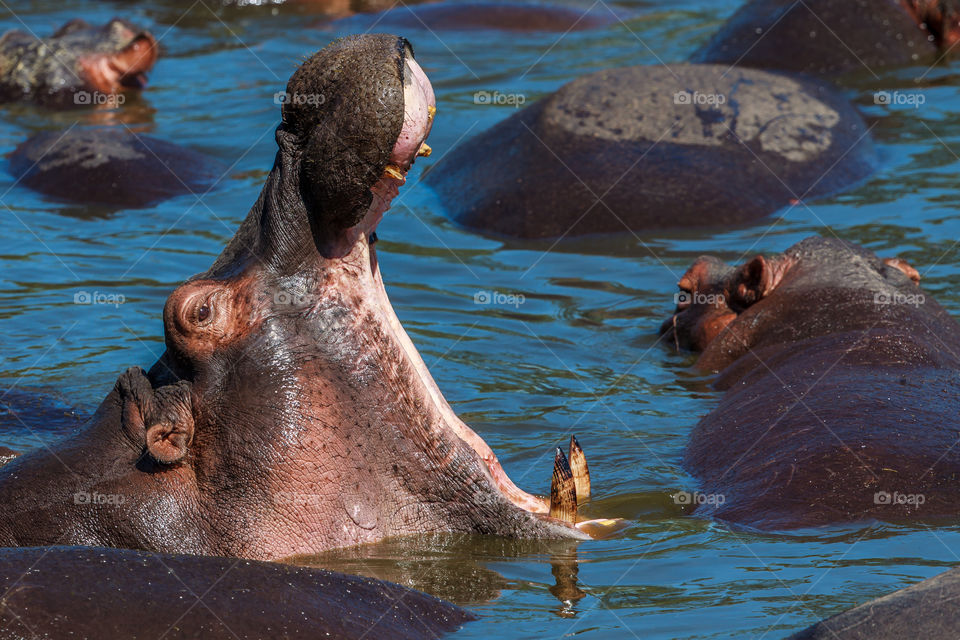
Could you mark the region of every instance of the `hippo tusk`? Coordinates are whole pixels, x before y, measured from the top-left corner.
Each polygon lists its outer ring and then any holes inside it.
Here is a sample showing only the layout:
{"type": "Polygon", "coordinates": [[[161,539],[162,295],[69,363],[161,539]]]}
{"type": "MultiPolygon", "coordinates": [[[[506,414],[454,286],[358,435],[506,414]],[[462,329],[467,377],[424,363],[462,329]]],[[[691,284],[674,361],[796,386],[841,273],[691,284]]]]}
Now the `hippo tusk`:
{"type": "Polygon", "coordinates": [[[387,165],[384,171],[384,175],[395,179],[399,181],[401,185],[405,184],[406,178],[402,170],[394,165],[387,165]]]}
{"type": "Polygon", "coordinates": [[[575,435],[570,437],[570,442],[568,459],[575,485],[578,504],[588,499],[591,493],[591,487],[589,469],[585,455],[575,435]]]}
{"type": "Polygon", "coordinates": [[[429,157],[432,152],[432,148],[425,142],[423,142],[420,147],[417,153],[417,157],[429,157]]]}
{"type": "Polygon", "coordinates": [[[435,115],[437,110],[436,106],[431,105],[427,107],[428,115],[428,121],[432,121],[435,115]]]}
{"type": "Polygon", "coordinates": [[[572,524],[576,523],[577,509],[577,495],[574,477],[567,459],[561,449],[557,447],[551,485],[550,505],[549,516],[572,524]]]}

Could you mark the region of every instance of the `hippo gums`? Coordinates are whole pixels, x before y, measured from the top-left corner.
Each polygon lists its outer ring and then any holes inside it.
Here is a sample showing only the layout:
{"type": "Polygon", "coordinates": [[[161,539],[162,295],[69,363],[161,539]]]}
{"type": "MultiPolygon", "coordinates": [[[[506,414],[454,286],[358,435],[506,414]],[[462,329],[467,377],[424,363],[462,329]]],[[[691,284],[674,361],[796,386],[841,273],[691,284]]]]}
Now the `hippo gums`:
{"type": "Polygon", "coordinates": [[[431,86],[406,40],[385,34],[340,39],[302,64],[288,81],[288,96],[323,95],[323,100],[289,100],[276,133],[279,151],[259,198],[227,247],[208,271],[190,279],[170,295],[163,311],[166,351],[147,373],[135,367],[124,373],[82,431],[52,449],[29,453],[0,468],[0,543],[12,546],[72,544],[274,559],[426,531],[457,531],[532,537],[587,537],[588,524],[576,521],[576,500],[587,495],[586,465],[578,445],[557,457],[551,501],[522,492],[507,477],[488,445],[453,414],[386,297],[375,251],[377,225],[417,156],[425,155],[436,104],[431,86]]]}
{"type": "Polygon", "coordinates": [[[955,0],[807,0],[801,3],[790,0],[751,0],[743,5],[712,38],[694,53],[691,60],[700,63],[715,63],[829,75],[857,71],[873,71],[888,67],[933,62],[939,52],[949,52],[960,37],[960,3],[955,0]]]}
{"type": "Polygon", "coordinates": [[[147,72],[153,67],[158,55],[157,43],[150,33],[120,19],[113,19],[100,28],[92,26],[82,19],[75,19],[66,24],[48,38],[41,39],[20,30],[6,32],[0,39],[0,102],[31,101],[51,107],[61,108],[90,105],[102,97],[114,95],[121,91],[144,87],[147,72]]]}
{"type": "Polygon", "coordinates": [[[795,528],[872,519],[955,518],[960,514],[960,452],[955,445],[960,437],[956,398],[960,392],[960,325],[916,285],[920,274],[901,259],[881,260],[860,247],[837,240],[809,238],[778,256],[758,256],[736,269],[712,257],[700,257],[681,279],[678,308],[661,329],[668,343],[700,352],[698,368],[720,372],[715,385],[725,392],[718,407],[696,424],[683,461],[707,493],[725,496],[697,512],[764,529],[795,528]]]}

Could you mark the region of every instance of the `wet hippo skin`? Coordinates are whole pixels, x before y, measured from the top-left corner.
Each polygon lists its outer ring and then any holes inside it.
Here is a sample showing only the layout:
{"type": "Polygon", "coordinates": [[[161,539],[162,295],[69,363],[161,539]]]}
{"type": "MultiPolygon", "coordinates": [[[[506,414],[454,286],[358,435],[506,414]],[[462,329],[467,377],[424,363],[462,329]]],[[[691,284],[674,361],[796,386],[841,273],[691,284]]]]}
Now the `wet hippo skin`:
{"type": "Polygon", "coordinates": [[[952,569],[909,587],[902,589],[829,618],[791,636],[786,640],[901,640],[905,638],[921,638],[925,640],[956,640],[960,626],[960,569],[952,569]]]}
{"type": "Polygon", "coordinates": [[[166,351],[147,373],[135,366],[124,373],[80,432],[55,445],[20,456],[0,469],[0,541],[4,546],[87,545],[273,560],[429,531],[454,531],[528,538],[586,538],[581,521],[551,517],[552,502],[521,491],[506,475],[489,446],[452,412],[387,300],[376,254],[376,228],[417,157],[428,152],[425,142],[436,110],[432,87],[405,40],[394,36],[367,35],[340,39],[301,64],[287,85],[288,96],[325,96],[324,100],[290,100],[283,105],[276,159],[259,198],[229,244],[209,270],[190,279],[170,294],[162,314],[166,351]]]}
{"type": "Polygon", "coordinates": [[[439,193],[454,221],[477,231],[524,238],[544,238],[687,227],[717,227],[754,221],[784,207],[794,198],[832,193],[869,175],[876,161],[865,123],[843,97],[818,82],[752,70],[707,65],[635,66],[602,71],[578,79],[454,149],[431,169],[425,180],[439,193]]]}
{"type": "Polygon", "coordinates": [[[135,638],[192,638],[235,640],[239,638],[368,638],[413,639],[437,637],[473,619],[470,613],[433,597],[387,582],[318,569],[214,557],[179,556],[100,548],[53,547],[39,548],[0,549],[0,590],[5,594],[0,612],[0,639],[23,640],[38,638],[70,638],[97,640],[127,640],[135,638]]]}
{"type": "Polygon", "coordinates": [[[158,55],[157,43],[150,33],[120,19],[114,19],[101,27],[95,27],[80,18],[67,23],[48,38],[40,39],[29,33],[17,30],[5,33],[0,39],[0,102],[31,101],[55,108],[75,108],[96,104],[94,92],[107,95],[144,86],[147,72],[153,67],[158,55]]]}
{"type": "Polygon", "coordinates": [[[860,247],[833,239],[810,238],[776,256],[759,256],[736,269],[711,256],[698,259],[680,281],[681,297],[675,314],[663,324],[664,342],[680,349],[702,351],[696,365],[703,370],[720,372],[715,385],[725,392],[718,405],[693,430],[684,455],[684,466],[696,477],[703,493],[724,496],[700,507],[696,513],[763,529],[784,529],[869,520],[956,519],[960,512],[960,451],[954,446],[960,436],[956,402],[960,388],[960,327],[933,298],[917,287],[918,272],[901,260],[882,260],[860,247]]]}
{"type": "Polygon", "coordinates": [[[48,132],[35,135],[17,146],[8,159],[10,173],[18,180],[18,184],[63,201],[117,207],[137,208],[150,206],[168,198],[187,193],[202,195],[221,177],[224,169],[219,162],[198,152],[149,136],[137,134],[127,128],[74,128],[64,132],[48,132]]]}
{"type": "Polygon", "coordinates": [[[585,30],[613,24],[618,20],[616,15],[604,8],[597,10],[585,10],[560,6],[474,2],[451,4],[428,4],[417,6],[399,6],[377,15],[351,17],[338,22],[339,28],[354,27],[359,30],[375,23],[378,28],[401,29],[458,30],[491,29],[514,31],[558,31],[563,32],[585,30]]]}

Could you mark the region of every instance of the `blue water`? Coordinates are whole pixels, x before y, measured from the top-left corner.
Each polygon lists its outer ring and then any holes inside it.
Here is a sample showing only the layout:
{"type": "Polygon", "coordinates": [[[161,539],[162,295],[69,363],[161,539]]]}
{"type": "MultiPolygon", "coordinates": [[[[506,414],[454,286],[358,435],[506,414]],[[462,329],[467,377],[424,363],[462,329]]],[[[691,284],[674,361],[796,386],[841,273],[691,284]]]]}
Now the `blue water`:
{"type": "MultiPolygon", "coordinates": [[[[528,102],[587,72],[612,65],[679,63],[736,8],[734,0],[683,0],[661,6],[643,2],[610,3],[626,20],[591,32],[557,34],[405,32],[437,91],[439,112],[430,141],[436,154],[419,162],[399,201],[379,227],[381,269],[396,311],[455,410],[487,439],[517,483],[532,492],[548,490],[553,448],[576,432],[591,462],[595,495],[589,513],[627,518],[632,525],[617,538],[574,545],[433,537],[329,554],[314,561],[325,566],[387,577],[465,603],[483,617],[463,630],[463,638],[777,638],[833,613],[932,575],[960,561],[957,529],[882,525],[764,535],[690,517],[669,496],[696,484],[677,464],[691,428],[717,401],[707,378],[689,370],[693,359],[657,343],[656,328],[672,310],[675,282],[695,257],[708,252],[735,262],[758,252],[777,252],[812,234],[838,235],[886,255],[903,255],[924,274],[923,287],[955,314],[960,314],[957,196],[960,141],[960,90],[950,66],[909,69],[851,80],[848,93],[869,118],[884,162],[880,172],[849,193],[782,211],[761,225],[722,233],[692,233],[565,243],[502,243],[459,230],[443,217],[442,204],[419,180],[419,172],[465,136],[480,132],[513,112],[512,107],[474,104],[476,90],[523,94],[528,102]],[[872,93],[879,88],[905,88],[925,95],[923,107],[873,105],[872,93]],[[486,291],[525,297],[522,305],[476,305],[475,294],[486,291]],[[552,570],[569,574],[578,569],[577,583],[558,590],[552,570]]],[[[0,380],[7,386],[54,389],[83,410],[93,409],[126,366],[149,366],[163,351],[161,312],[166,297],[178,283],[209,266],[253,203],[273,160],[279,109],[273,98],[300,60],[344,32],[301,7],[232,7],[172,0],[151,3],[21,0],[0,11],[0,28],[29,27],[42,35],[76,15],[97,23],[118,14],[153,30],[164,50],[145,93],[118,112],[47,113],[19,106],[0,109],[0,152],[6,153],[33,131],[108,122],[193,147],[217,158],[230,168],[215,189],[203,197],[183,196],[145,210],[115,211],[47,202],[0,173],[0,380]],[[79,292],[123,296],[123,304],[75,305],[79,292]]],[[[23,431],[0,434],[0,443],[24,450],[52,437],[51,433],[23,431]]]]}

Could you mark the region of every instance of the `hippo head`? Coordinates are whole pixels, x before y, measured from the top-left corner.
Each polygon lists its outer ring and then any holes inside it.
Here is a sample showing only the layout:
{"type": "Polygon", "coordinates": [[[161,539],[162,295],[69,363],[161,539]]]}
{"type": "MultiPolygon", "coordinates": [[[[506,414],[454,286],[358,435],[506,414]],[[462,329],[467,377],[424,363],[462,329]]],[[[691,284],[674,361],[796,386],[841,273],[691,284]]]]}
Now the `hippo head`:
{"type": "Polygon", "coordinates": [[[64,106],[96,104],[88,94],[96,92],[109,96],[127,89],[142,88],[146,81],[146,72],[152,68],[158,57],[158,44],[150,33],[116,17],[102,26],[93,26],[81,19],[74,19],[64,25],[50,37],[42,40],[21,31],[9,31],[0,38],[0,77],[9,100],[19,96],[29,96],[42,103],[64,106]]]}
{"type": "Polygon", "coordinates": [[[233,545],[218,550],[248,557],[275,558],[425,531],[463,531],[535,536],[584,536],[571,522],[550,517],[549,503],[519,490],[507,477],[487,444],[452,412],[399,321],[384,290],[375,251],[376,227],[418,155],[425,155],[435,107],[432,88],[406,40],[388,35],[365,35],[338,40],[303,63],[290,79],[276,137],[280,150],[258,201],[212,269],[189,280],[170,295],[163,313],[167,351],[147,374],[133,369],[119,384],[124,429],[146,452],[137,467],[199,509],[220,531],[229,531],[233,545]]]}
{"type": "Polygon", "coordinates": [[[951,49],[960,39],[960,3],[956,0],[902,0],[903,4],[919,25],[929,31],[940,48],[944,49],[951,49]]]}
{"type": "MultiPolygon", "coordinates": [[[[795,329],[803,322],[817,315],[824,316],[823,309],[831,307],[830,291],[856,290],[864,295],[881,297],[907,285],[915,285],[920,279],[919,273],[904,260],[897,258],[878,259],[868,251],[839,240],[814,237],[803,241],[782,254],[770,256],[758,255],[736,268],[713,256],[700,256],[678,281],[675,312],[661,325],[660,335],[677,349],[703,352],[698,364],[704,369],[720,370],[748,350],[757,346],[763,336],[795,329]],[[770,299],[781,298],[781,303],[771,304],[770,299]],[[789,282],[791,294],[782,292],[789,282]],[[802,319],[795,318],[794,314],[804,315],[802,319]]],[[[848,295],[841,293],[840,299],[851,299],[848,295]]],[[[798,328],[792,338],[799,339],[798,328]]]]}

